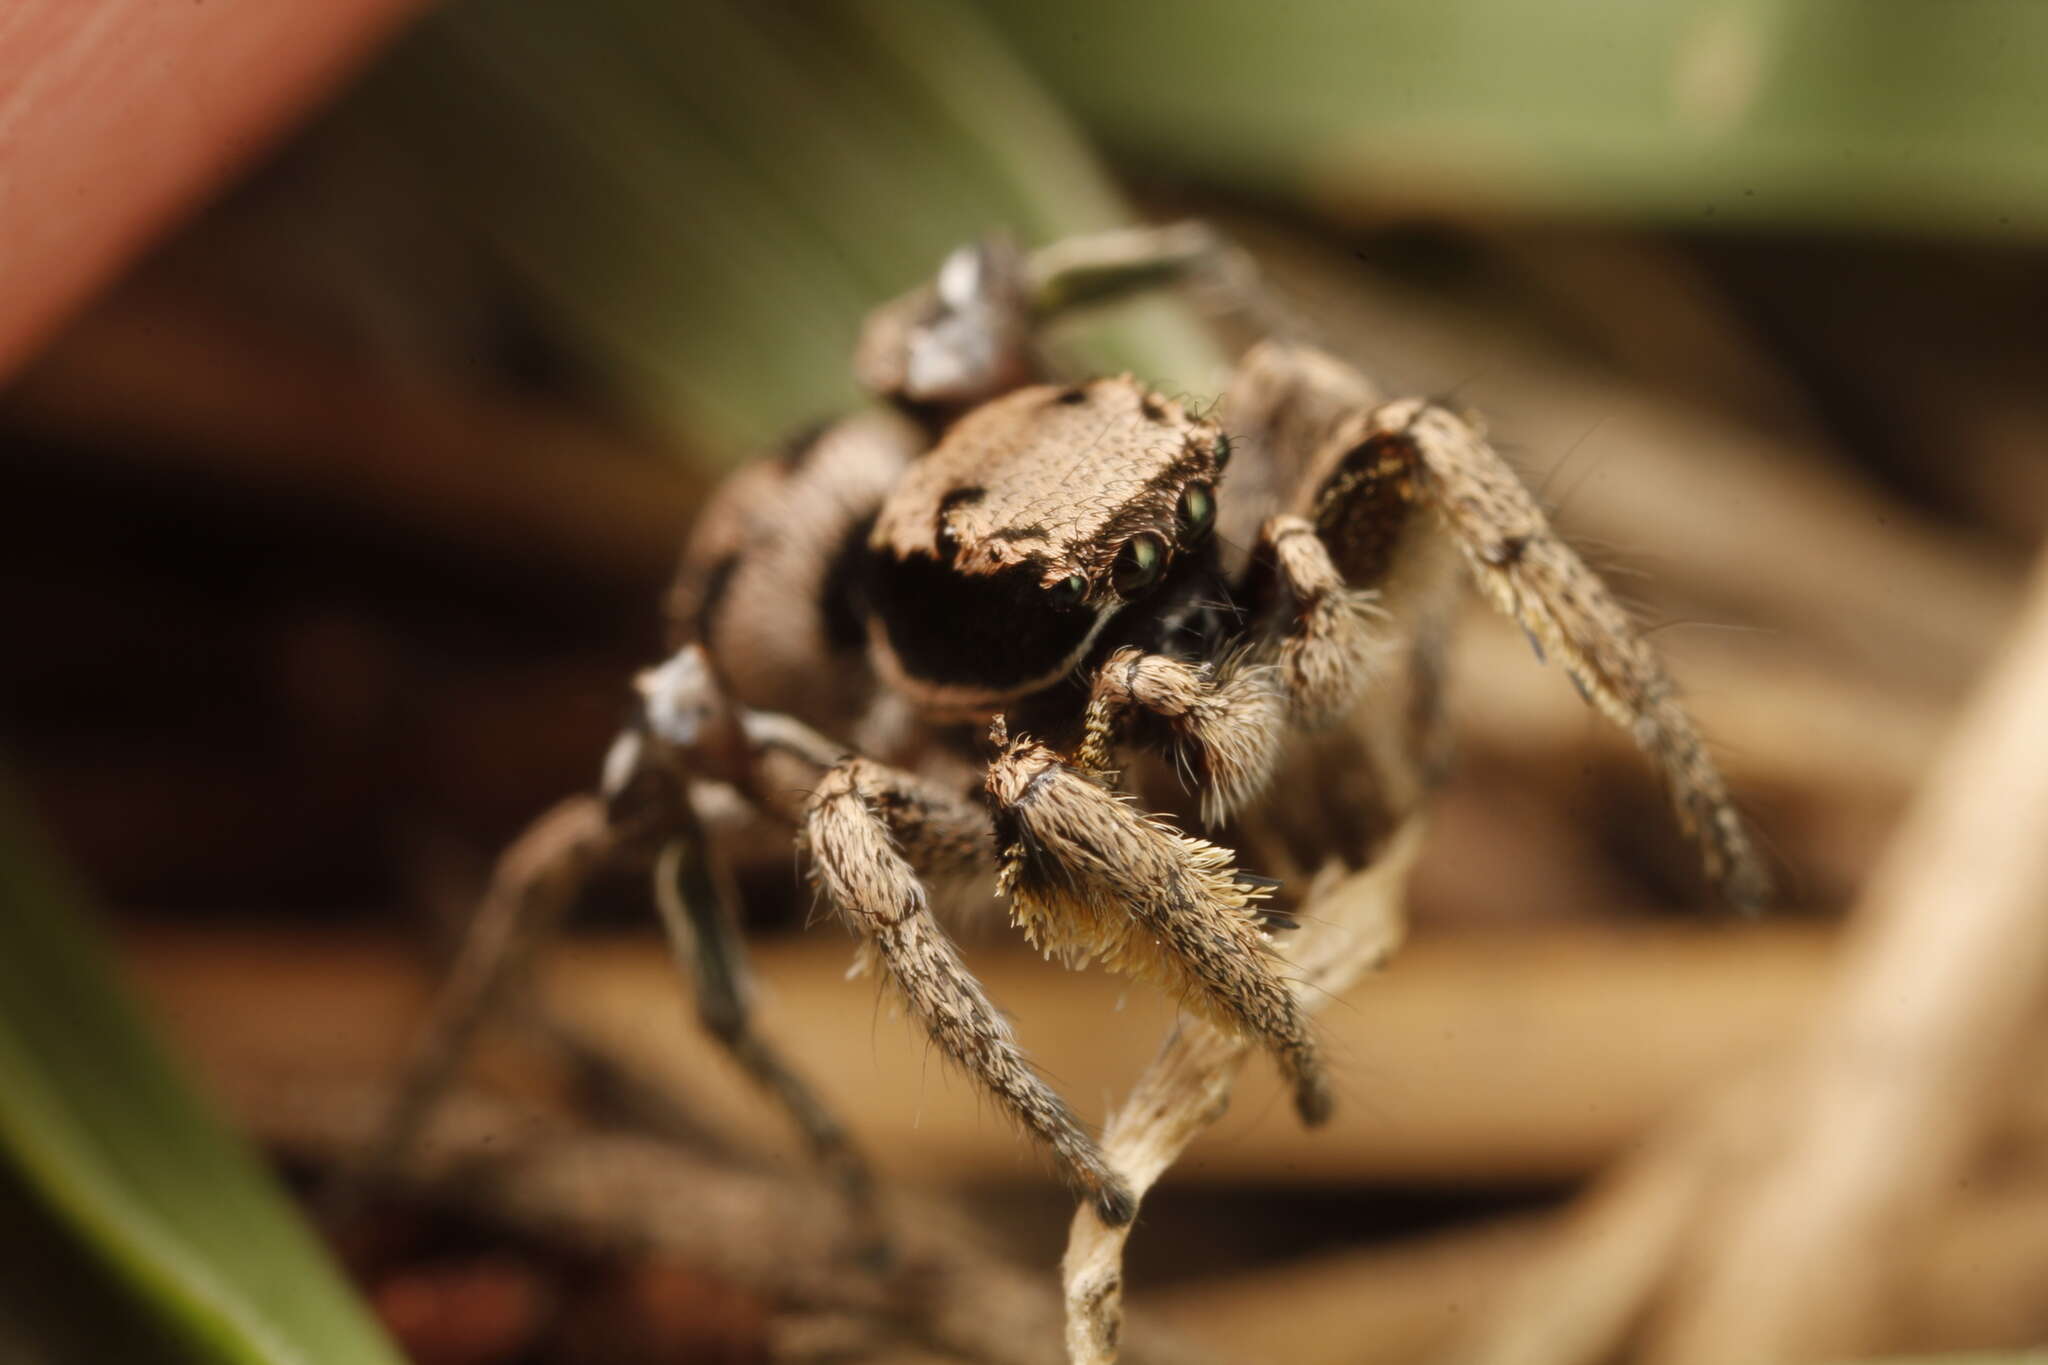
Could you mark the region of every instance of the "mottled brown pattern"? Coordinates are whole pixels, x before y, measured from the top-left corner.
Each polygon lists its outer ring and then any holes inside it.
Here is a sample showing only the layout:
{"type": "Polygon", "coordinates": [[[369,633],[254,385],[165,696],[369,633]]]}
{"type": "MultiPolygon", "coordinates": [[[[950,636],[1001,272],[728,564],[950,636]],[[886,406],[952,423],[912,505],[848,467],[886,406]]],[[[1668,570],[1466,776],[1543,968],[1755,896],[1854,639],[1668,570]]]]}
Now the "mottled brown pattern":
{"type": "Polygon", "coordinates": [[[1248,350],[1232,375],[1221,409],[1234,454],[1217,529],[1227,554],[1236,554],[1230,568],[1240,572],[1262,526],[1272,515],[1290,510],[1296,491],[1311,486],[1307,478],[1307,463],[1326,447],[1329,435],[1343,419],[1378,402],[1376,389],[1353,368],[1320,351],[1301,344],[1266,339],[1248,350]]]}
{"type": "Polygon", "coordinates": [[[1341,438],[1336,444],[1341,453],[1332,468],[1316,485],[1308,517],[1318,535],[1329,545],[1346,580],[1361,587],[1375,584],[1388,572],[1397,540],[1416,496],[1413,450],[1407,443],[1373,434],[1353,445],[1341,438]]]}
{"type": "Polygon", "coordinates": [[[869,704],[870,693],[858,624],[850,641],[833,620],[842,603],[841,554],[846,539],[860,532],[913,461],[924,438],[912,424],[884,413],[865,413],[828,426],[806,443],[801,459],[766,459],[744,467],[721,485],[700,514],[668,601],[672,647],[702,642],[722,685],[734,700],[755,708],[787,713],[828,731],[846,733],[869,704]],[[841,685],[829,689],[816,686],[819,675],[829,672],[841,685]]]}
{"type": "Polygon", "coordinates": [[[1073,572],[1089,577],[1089,601],[1109,596],[1108,569],[1125,539],[1144,529],[1171,541],[1180,492],[1190,481],[1214,482],[1218,429],[1125,376],[1094,381],[1076,390],[1044,385],[1031,386],[984,405],[961,419],[895,488],[874,528],[871,545],[890,554],[939,556],[942,523],[957,546],[950,561],[960,573],[979,574],[1028,564],[1047,588],[1073,572]],[[961,487],[981,488],[984,496],[966,502],[947,500],[961,487]]]}

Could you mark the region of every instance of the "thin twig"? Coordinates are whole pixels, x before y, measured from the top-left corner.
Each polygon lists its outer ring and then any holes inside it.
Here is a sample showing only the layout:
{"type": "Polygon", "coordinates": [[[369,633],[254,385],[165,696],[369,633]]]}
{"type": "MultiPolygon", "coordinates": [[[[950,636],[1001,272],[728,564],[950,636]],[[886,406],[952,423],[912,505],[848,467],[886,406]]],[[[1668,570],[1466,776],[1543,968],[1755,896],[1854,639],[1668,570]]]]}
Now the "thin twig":
{"type": "Polygon", "coordinates": [[[341,1171],[327,1203],[337,1215],[344,1214],[416,1141],[467,1059],[481,1027],[528,962],[532,950],[550,935],[582,890],[590,872],[612,852],[616,842],[602,802],[592,795],[565,799],[529,826],[502,854],[456,960],[374,1136],[341,1171]]]}
{"type": "MultiPolygon", "coordinates": [[[[1159,1054],[1109,1123],[1102,1145],[1106,1156],[1141,1198],[1200,1132],[1223,1114],[1248,1045],[1244,1039],[1227,1035],[1205,1021],[1182,1014],[1159,1054]]],[[[1296,991],[1306,1010],[1315,1011],[1393,953],[1403,937],[1402,899],[1409,870],[1419,851],[1425,820],[1412,815],[1388,842],[1378,861],[1317,900],[1293,959],[1296,991]]],[[[1110,1227],[1085,1200],[1075,1213],[1063,1266],[1069,1359],[1079,1365],[1102,1365],[1117,1360],[1123,1328],[1123,1248],[1131,1226],[1110,1227]]]]}
{"type": "Polygon", "coordinates": [[[1679,1365],[1846,1356],[1884,1345],[1888,1304],[1906,1257],[1982,1149],[1989,1127],[2003,1111],[2001,1089],[2048,988],[2048,673],[2048,559],[2043,559],[2017,630],[1958,727],[1862,898],[1837,993],[1799,1064],[1773,1152],[1744,1183],[1682,1294],[1657,1358],[1679,1365]]]}
{"type": "Polygon", "coordinates": [[[1939,758],[1860,902],[1835,988],[1805,1048],[1780,1067],[1746,1078],[1684,1114],[1601,1186],[1560,1244],[1501,1304],[1458,1360],[1476,1365],[1581,1365],[1612,1358],[1655,1307],[1660,1309],[1653,1358],[1678,1365],[1848,1356],[1882,1346],[1896,1334],[1892,1317],[1933,1225],[1968,1179],[1993,1125],[2004,1123],[2025,1097],[2000,1090],[2048,993],[2048,840],[2042,839],[2048,780],[2048,562],[2043,562],[2018,631],[1939,758]]]}

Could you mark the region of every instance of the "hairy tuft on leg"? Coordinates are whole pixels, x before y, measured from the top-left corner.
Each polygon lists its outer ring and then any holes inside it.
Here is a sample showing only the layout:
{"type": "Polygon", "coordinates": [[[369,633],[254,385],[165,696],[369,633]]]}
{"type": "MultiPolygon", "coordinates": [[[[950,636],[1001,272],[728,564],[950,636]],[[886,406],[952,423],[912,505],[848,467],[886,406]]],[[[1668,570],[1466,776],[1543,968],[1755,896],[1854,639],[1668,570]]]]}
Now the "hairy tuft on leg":
{"type": "Polygon", "coordinates": [[[802,836],[816,885],[866,943],[909,1008],[941,1050],[988,1088],[1017,1120],[1054,1150],[1072,1181],[1086,1193],[1106,1223],[1121,1224],[1135,1216],[1135,1200],[1062,1099],[1035,1073],[1010,1030],[930,911],[926,893],[885,816],[885,806],[900,813],[919,809],[916,779],[865,759],[846,759],[829,774],[813,796],[802,836]]]}
{"type": "Polygon", "coordinates": [[[999,887],[1011,896],[1014,916],[1036,947],[1072,966],[1098,960],[1112,969],[1157,983],[1195,1011],[1233,1033],[1255,1038],[1270,1050],[1295,1090],[1296,1107],[1306,1123],[1327,1119],[1333,1103],[1304,1014],[1278,971],[1261,906],[1271,883],[1235,869],[1231,851],[1183,833],[1068,765],[1046,746],[1021,737],[1007,744],[989,769],[988,788],[994,805],[1000,853],[999,887]]]}
{"type": "Polygon", "coordinates": [[[1213,669],[1129,648],[1114,653],[1098,671],[1092,691],[1078,766],[1095,772],[1109,769],[1120,723],[1134,711],[1161,717],[1170,732],[1169,756],[1201,791],[1203,819],[1215,825],[1258,796],[1269,781],[1287,716],[1287,702],[1275,669],[1238,658],[1213,669]]]}
{"type": "Polygon", "coordinates": [[[1272,564],[1279,598],[1271,608],[1283,618],[1272,649],[1285,686],[1293,722],[1304,728],[1321,728],[1336,723],[1352,710],[1386,663],[1386,622],[1373,591],[1349,588],[1314,526],[1300,516],[1283,515],[1270,518],[1260,530],[1259,553],[1272,564]]]}

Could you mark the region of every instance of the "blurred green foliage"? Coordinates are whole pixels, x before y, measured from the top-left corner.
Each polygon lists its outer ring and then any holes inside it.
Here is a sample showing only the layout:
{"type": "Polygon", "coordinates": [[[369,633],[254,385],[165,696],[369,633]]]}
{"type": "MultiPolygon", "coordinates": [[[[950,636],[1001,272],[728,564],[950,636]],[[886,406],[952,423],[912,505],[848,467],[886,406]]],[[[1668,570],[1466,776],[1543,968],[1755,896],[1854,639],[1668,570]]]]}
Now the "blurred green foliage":
{"type": "MultiPolygon", "coordinates": [[[[849,0],[794,6],[717,1],[681,7],[645,0],[569,6],[554,0],[468,0],[435,14],[384,64],[356,107],[483,236],[641,413],[716,455],[733,460],[788,429],[856,402],[848,364],[859,321],[871,306],[925,279],[953,246],[1001,230],[1031,243],[1129,222],[1129,211],[1075,130],[969,9],[943,0],[849,0]]],[[[1167,376],[1204,373],[1215,359],[1201,333],[1159,301],[1124,310],[1071,351],[1074,364],[1167,376]]]]}
{"type": "MultiPolygon", "coordinates": [[[[1352,218],[1471,211],[1685,225],[2021,234],[2048,229],[2048,107],[2039,99],[2048,10],[2024,0],[1869,5],[1856,0],[1570,0],[1534,6],[1505,0],[1329,0],[1264,7],[1219,0],[1105,6],[1082,0],[825,0],[795,7],[716,0],[679,8],[649,0],[460,0],[429,18],[380,69],[353,109],[517,274],[579,352],[641,413],[716,459],[733,459],[790,426],[855,401],[845,362],[861,314],[922,277],[951,245],[999,229],[1033,242],[1128,221],[1131,213],[1087,148],[1081,128],[1143,175],[1274,197],[1352,218]]],[[[1214,354],[1189,320],[1162,303],[1121,316],[1069,354],[1079,369],[1132,369],[1178,388],[1212,379],[1214,354]]]]}
{"type": "Polygon", "coordinates": [[[16,802],[0,790],[0,1159],[0,1359],[77,1361],[214,1361],[269,1365],[397,1365],[395,1358],[286,1199],[240,1142],[211,1118],[179,1079],[145,1021],[110,978],[80,913],[80,896],[33,845],[16,802]]]}
{"type": "Polygon", "coordinates": [[[1636,223],[2038,236],[2048,228],[2048,8],[2028,0],[1947,0],[1938,4],[1826,0],[1548,0],[1329,0],[1262,6],[1227,0],[1184,0],[1171,6],[1094,4],[1086,0],[975,0],[1017,51],[1113,153],[1143,172],[1276,195],[1353,215],[1411,208],[1573,216],[1636,223]]]}

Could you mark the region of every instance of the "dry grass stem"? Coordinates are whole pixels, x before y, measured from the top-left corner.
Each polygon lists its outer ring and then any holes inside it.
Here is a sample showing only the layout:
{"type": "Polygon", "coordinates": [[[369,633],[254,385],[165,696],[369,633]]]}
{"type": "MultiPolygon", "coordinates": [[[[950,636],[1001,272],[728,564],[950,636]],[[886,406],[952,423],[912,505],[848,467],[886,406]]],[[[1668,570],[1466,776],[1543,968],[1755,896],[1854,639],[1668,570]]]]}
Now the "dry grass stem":
{"type": "Polygon", "coordinates": [[[1636,1327],[1701,1219],[1728,1151],[1729,1133],[1762,1097],[1754,1083],[1716,1093],[1704,1108],[1688,1109],[1658,1142],[1624,1163],[1583,1200],[1555,1235],[1499,1291],[1489,1310],[1446,1356],[1459,1365],[1576,1365],[1613,1359],[1636,1327]]]}
{"type": "MultiPolygon", "coordinates": [[[[2048,843],[2042,837],[2048,786],[2048,566],[2044,566],[2010,644],[1941,753],[1857,908],[1834,986],[1802,1050],[1782,1064],[1733,1084],[1675,1122],[1591,1196],[1557,1248],[1506,1295],[1459,1359],[1474,1365],[1583,1365],[1612,1358],[1657,1308],[1649,1358],[1672,1365],[1845,1357],[1905,1342],[1912,1288],[1933,1234],[1955,1215],[1995,1132],[2037,1121],[2009,1082],[2029,1069],[2029,1044],[2048,996],[2048,843]]],[[[2033,1244],[1985,1222],[1981,1235],[2007,1250],[2033,1244]]]]}
{"type": "Polygon", "coordinates": [[[482,1028],[506,993],[522,981],[533,951],[548,938],[573,906],[589,875],[618,846],[602,803],[593,796],[569,797],[536,820],[501,855],[445,985],[441,989],[375,1135],[346,1165],[332,1195],[336,1208],[345,1210],[362,1190],[379,1182],[387,1168],[401,1161],[456,1080],[482,1028]]]}
{"type": "Polygon", "coordinates": [[[1839,985],[1793,1075],[1767,1158],[1744,1178],[1659,1343],[1658,1359],[1678,1365],[1734,1360],[1763,1362],[1860,1353],[1885,1344],[1891,1327],[1886,1307],[1903,1283],[1903,1261],[1982,1150],[2020,1052],[2048,992],[2048,707],[2048,561],[2042,562],[2018,628],[1960,722],[1859,905],[1839,985]]]}
{"type": "MultiPolygon", "coordinates": [[[[1671,1144],[1658,1162],[1631,1169],[1631,1188],[1611,1183],[1569,1215],[1514,1215],[1467,1227],[1187,1282],[1133,1299],[1167,1327],[1232,1359],[1262,1365],[1410,1365],[1414,1362],[1620,1360],[1644,1299],[1644,1280],[1657,1278],[1673,1249],[1702,1221],[1710,1167],[1697,1148],[1671,1144]],[[1464,1330],[1477,1316],[1488,1325],[1483,1341],[1464,1330]]],[[[2045,1322],[2038,1291],[2040,1268],[2048,1254],[2048,1169],[2039,1162],[1973,1187],[1909,1253],[1915,1286],[1909,1302],[1910,1330],[1897,1344],[1901,1351],[1935,1350],[1946,1344],[2038,1340],[2045,1322]]],[[[1761,1097],[1756,1088],[1735,1088],[1718,1100],[1724,1110],[1752,1107],[1761,1097]]],[[[1690,1128],[1697,1142],[1725,1129],[1710,1118],[1690,1128]]]]}
{"type": "MultiPolygon", "coordinates": [[[[1183,1013],[1160,1052],[1106,1126],[1103,1152],[1141,1198],[1197,1135],[1224,1112],[1249,1043],[1183,1013]]],[[[1309,901],[1300,938],[1291,951],[1293,986],[1305,1009],[1314,1012],[1396,951],[1404,932],[1402,902],[1408,873],[1419,852],[1426,820],[1414,815],[1390,838],[1376,863],[1309,901]]],[[[1118,1359],[1123,1329],[1123,1248],[1131,1226],[1110,1227],[1084,1202],[1076,1211],[1063,1264],[1069,1359],[1079,1365],[1104,1365],[1118,1359]]]]}
{"type": "MultiPolygon", "coordinates": [[[[1198,1145],[1202,1160],[1181,1177],[1210,1184],[1521,1183],[1578,1179],[1612,1160],[1699,1089],[1752,1063],[1803,1026],[1825,979],[1827,940],[1821,933],[1769,926],[1728,931],[1463,933],[1417,940],[1354,1007],[1327,1009],[1317,1023],[1349,1097],[1324,1129],[1250,1118],[1276,1097],[1276,1078],[1257,1065],[1242,1077],[1237,1115],[1198,1145]]],[[[126,962],[203,1072],[238,1090],[241,1077],[301,1078],[393,1067],[405,1054],[433,984],[420,958],[390,936],[207,930],[157,931],[131,939],[126,962]]],[[[991,1136],[1001,1130],[970,1090],[931,1077],[922,1037],[878,1003],[873,982],[845,979],[846,946],[822,934],[759,944],[760,1022],[863,1138],[890,1179],[921,1185],[1042,1179],[1043,1173],[991,1136]]],[[[690,1017],[669,956],[650,938],[559,941],[538,964],[538,998],[555,1025],[687,1108],[692,1123],[757,1152],[798,1161],[802,1149],[781,1117],[690,1017]]],[[[1034,1054],[1078,1096],[1120,1092],[1144,1068],[1172,1017],[1168,1002],[1099,973],[1063,973],[1024,953],[990,952],[974,959],[990,990],[1012,1007],[1034,1054]]],[[[524,1093],[552,1087],[547,1069],[502,1036],[480,1042],[479,1074],[524,1093]]],[[[2027,1131],[2048,1131],[2048,1110],[2027,1131]]]]}
{"type": "MultiPolygon", "coordinates": [[[[989,1252],[968,1221],[938,1202],[905,1196],[888,1207],[892,1261],[880,1272],[858,1254],[862,1236],[828,1182],[813,1174],[734,1166],[637,1135],[594,1131],[471,1092],[447,1096],[413,1147],[386,1172],[391,1185],[549,1245],[600,1255],[665,1254],[754,1290],[799,1316],[836,1315],[883,1333],[888,1360],[909,1348],[987,1365],[1050,1365],[1057,1357],[1059,1304],[1036,1274],[1007,1265],[989,1252]]],[[[367,1136],[363,1120],[385,1104],[374,1083],[331,1075],[309,1085],[257,1085],[232,1097],[247,1124],[267,1141],[299,1157],[326,1165],[349,1158],[367,1136]]],[[[1133,1334],[1131,1359],[1167,1365],[1201,1365],[1210,1358],[1142,1328],[1133,1334]]]]}

